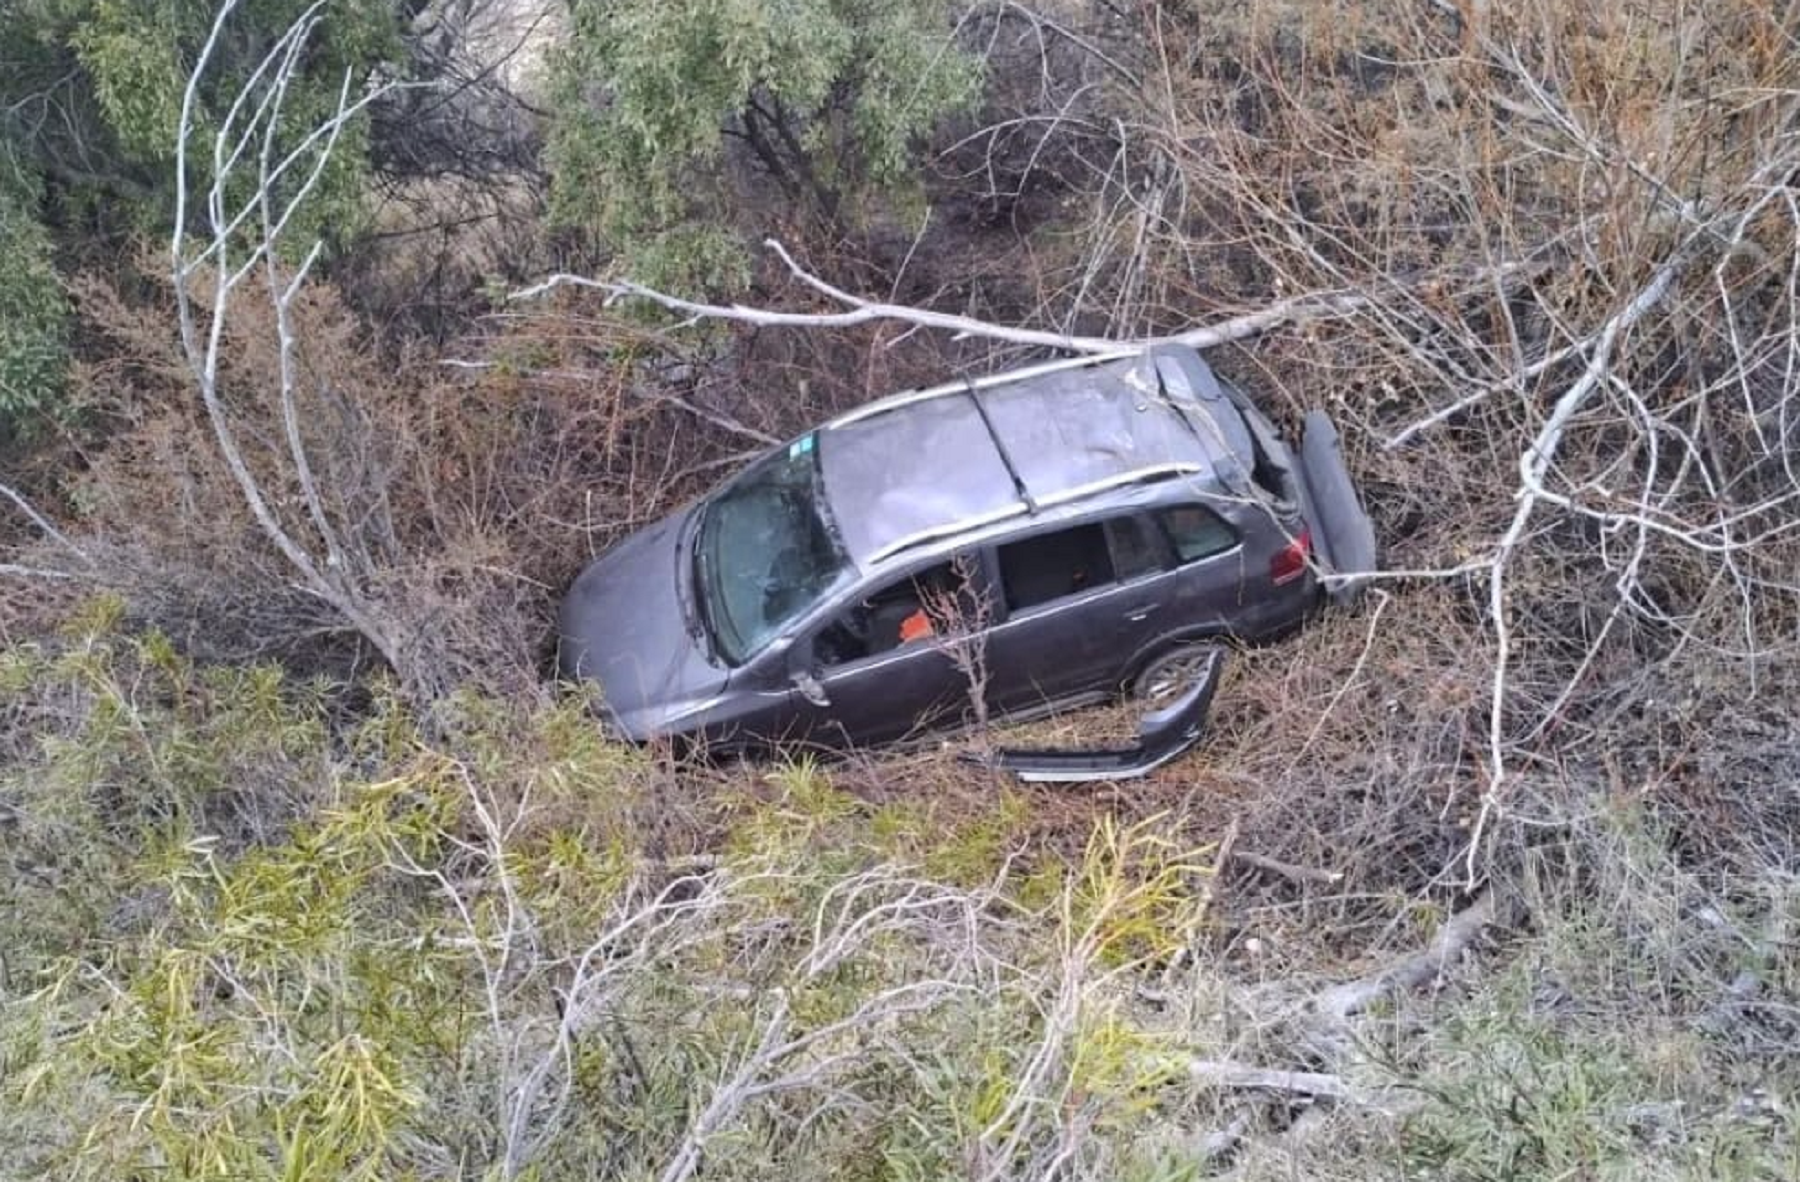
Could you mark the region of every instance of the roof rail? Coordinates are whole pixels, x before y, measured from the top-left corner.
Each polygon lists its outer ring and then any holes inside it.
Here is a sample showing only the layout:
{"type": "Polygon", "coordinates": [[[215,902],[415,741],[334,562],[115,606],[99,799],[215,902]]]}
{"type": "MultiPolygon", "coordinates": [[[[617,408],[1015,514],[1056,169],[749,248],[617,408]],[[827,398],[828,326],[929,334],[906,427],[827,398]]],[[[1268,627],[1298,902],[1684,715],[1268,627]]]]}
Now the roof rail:
{"type": "Polygon", "coordinates": [[[1027,513],[1024,502],[1015,502],[985,513],[904,536],[871,553],[866,561],[868,565],[875,565],[904,552],[925,544],[1027,513]]]}
{"type": "Polygon", "coordinates": [[[1009,476],[1019,500],[1023,503],[1029,513],[1035,514],[1038,510],[1038,503],[1025,482],[1005,441],[995,427],[989,412],[982,399],[980,390],[972,381],[964,385],[969,396],[1002,464],[1009,476]]]}
{"type": "Polygon", "coordinates": [[[1148,484],[1200,473],[1207,470],[1206,466],[1192,463],[1164,463],[1117,474],[1064,490],[1035,502],[1023,496],[1020,500],[991,511],[901,537],[870,554],[866,562],[872,566],[919,546],[1052,506],[1067,504],[1109,489],[1136,484],[1148,484]]]}
{"type": "Polygon", "coordinates": [[[1208,470],[1206,466],[1189,462],[1170,462],[1146,467],[1116,474],[1062,490],[1040,501],[1040,506],[1067,504],[1109,489],[1131,485],[1153,483],[1201,473],[1208,470]]]}
{"type": "Polygon", "coordinates": [[[1115,352],[1066,358],[1020,369],[1006,371],[972,379],[958,379],[936,386],[894,394],[857,407],[828,421],[820,430],[841,428],[908,405],[975,390],[983,390],[1070,369],[1077,369],[1137,355],[1143,350],[1123,349],[1115,352]]]}

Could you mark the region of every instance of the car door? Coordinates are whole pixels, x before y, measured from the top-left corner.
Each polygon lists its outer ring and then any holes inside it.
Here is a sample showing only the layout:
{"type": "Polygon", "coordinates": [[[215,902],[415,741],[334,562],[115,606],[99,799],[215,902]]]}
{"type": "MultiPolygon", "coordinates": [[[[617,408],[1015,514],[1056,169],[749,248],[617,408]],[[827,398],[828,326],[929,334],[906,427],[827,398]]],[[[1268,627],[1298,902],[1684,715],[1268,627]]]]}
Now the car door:
{"type": "Polygon", "coordinates": [[[994,546],[995,587],[1004,617],[989,629],[984,647],[990,674],[989,708],[1002,713],[1032,712],[1054,703],[1109,691],[1108,679],[1119,662],[1120,631],[1130,616],[1134,626],[1147,626],[1159,603],[1145,585],[1163,572],[1160,554],[1147,550],[1154,537],[1129,513],[1067,524],[994,546]]]}
{"type": "Polygon", "coordinates": [[[1140,621],[1127,619],[1127,623],[1144,625],[1123,631],[1121,639],[1129,654],[1137,655],[1161,639],[1187,635],[1234,633],[1236,619],[1244,607],[1245,579],[1245,550],[1242,531],[1224,513],[1198,500],[1152,509],[1146,519],[1161,539],[1173,569],[1160,586],[1154,611],[1140,621]]]}
{"type": "Polygon", "coordinates": [[[996,712],[1029,712],[1060,702],[1116,693],[1142,656],[1183,636],[1230,631],[1231,608],[1242,597],[1242,538],[1235,526],[1215,510],[1197,501],[1176,506],[1121,513],[999,545],[995,552],[996,584],[1007,612],[1004,620],[989,631],[985,650],[991,673],[990,707],[996,712]]]}
{"type": "Polygon", "coordinates": [[[797,728],[805,737],[834,746],[889,742],[915,736],[958,721],[972,700],[966,659],[978,627],[977,569],[970,559],[929,564],[852,595],[825,621],[795,643],[791,658],[795,681],[797,728]]]}

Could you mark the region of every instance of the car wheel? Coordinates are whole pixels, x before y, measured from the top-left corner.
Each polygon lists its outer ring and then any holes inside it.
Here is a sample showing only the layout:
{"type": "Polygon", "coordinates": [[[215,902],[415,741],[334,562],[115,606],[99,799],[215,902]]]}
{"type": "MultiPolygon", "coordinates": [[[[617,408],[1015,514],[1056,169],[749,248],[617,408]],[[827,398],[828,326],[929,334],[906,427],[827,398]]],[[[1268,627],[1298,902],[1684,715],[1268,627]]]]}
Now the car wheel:
{"type": "Polygon", "coordinates": [[[1212,654],[1219,646],[1212,643],[1197,642],[1174,645],[1150,660],[1131,682],[1131,695],[1153,707],[1162,706],[1181,694],[1204,669],[1212,654]]]}

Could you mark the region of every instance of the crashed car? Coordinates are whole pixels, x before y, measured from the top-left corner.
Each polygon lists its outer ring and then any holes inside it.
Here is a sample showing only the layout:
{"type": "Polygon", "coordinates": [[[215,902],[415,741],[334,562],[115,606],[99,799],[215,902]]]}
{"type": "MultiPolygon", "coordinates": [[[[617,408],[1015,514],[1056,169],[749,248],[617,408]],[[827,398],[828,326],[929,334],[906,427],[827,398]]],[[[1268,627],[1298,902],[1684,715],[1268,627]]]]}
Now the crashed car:
{"type": "Polygon", "coordinates": [[[635,741],[674,736],[732,750],[803,741],[839,747],[904,740],[980,717],[1033,716],[1137,692],[1156,703],[1186,689],[1219,638],[1253,642],[1291,629],[1325,600],[1348,601],[1375,564],[1375,537],[1340,455],[1336,430],[1322,411],[1309,414],[1296,452],[1243,392],[1217,376],[1195,349],[1165,347],[1065,361],[899,394],[855,409],[765,454],[708,496],[627,538],[580,573],[560,608],[558,661],[565,676],[594,682],[612,731],[635,741]]]}

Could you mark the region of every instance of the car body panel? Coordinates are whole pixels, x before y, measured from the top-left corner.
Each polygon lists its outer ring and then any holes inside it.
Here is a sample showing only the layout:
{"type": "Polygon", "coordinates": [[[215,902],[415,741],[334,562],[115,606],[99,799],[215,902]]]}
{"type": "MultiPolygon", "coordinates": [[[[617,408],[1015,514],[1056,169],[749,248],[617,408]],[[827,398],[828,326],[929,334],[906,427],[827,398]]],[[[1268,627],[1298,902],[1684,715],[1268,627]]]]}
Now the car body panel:
{"type": "Polygon", "coordinates": [[[1140,721],[1138,741],[1130,747],[1098,749],[1002,749],[989,755],[971,755],[964,758],[996,770],[1008,771],[1027,783],[1098,783],[1142,777],[1187,752],[1201,740],[1226,661],[1223,649],[1214,649],[1188,688],[1167,705],[1148,714],[1140,721]]]}
{"type": "Polygon", "coordinates": [[[638,532],[588,566],[574,582],[559,611],[560,661],[567,676],[590,679],[604,687],[604,707],[615,728],[635,739],[658,729],[673,708],[704,702],[724,693],[730,671],[710,657],[684,609],[684,596],[676,590],[691,580],[686,547],[692,514],[683,511],[638,532]],[[662,594],[646,595],[645,588],[665,588],[662,594]]]}
{"type": "Polygon", "coordinates": [[[1355,600],[1377,563],[1377,547],[1372,523],[1363,509],[1342,456],[1339,435],[1333,422],[1320,410],[1306,415],[1300,459],[1302,494],[1308,505],[1306,517],[1315,526],[1318,552],[1328,574],[1327,592],[1335,603],[1347,604],[1355,600]]]}
{"type": "Polygon", "coordinates": [[[979,412],[969,399],[951,396],[911,405],[902,412],[895,412],[820,431],[820,461],[824,483],[832,490],[833,513],[853,561],[866,570],[897,543],[995,514],[1010,516],[1024,512],[1011,477],[981,423],[979,412]],[[902,466],[929,462],[935,474],[931,481],[896,480],[891,477],[902,466]]]}

